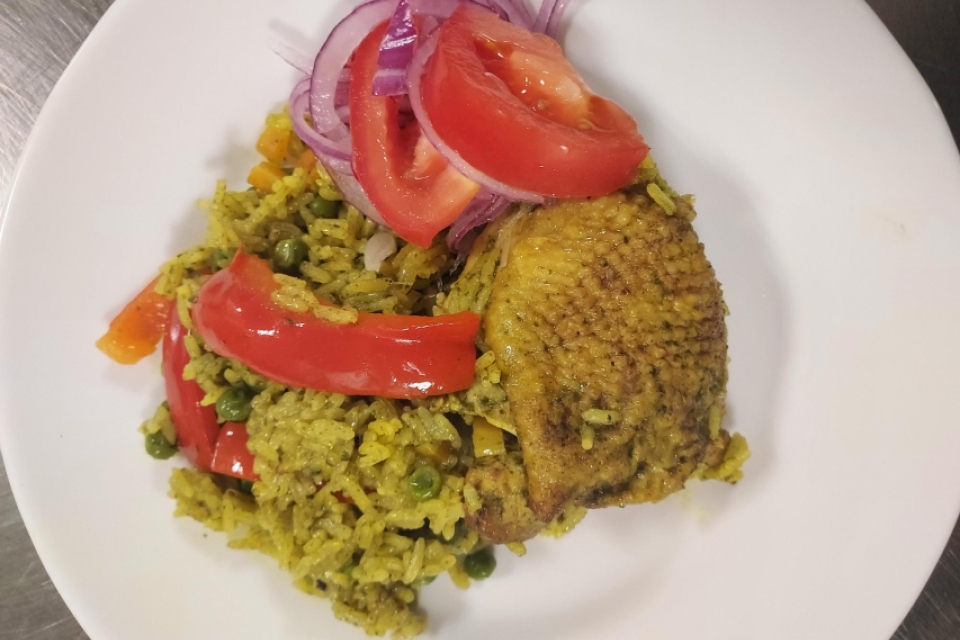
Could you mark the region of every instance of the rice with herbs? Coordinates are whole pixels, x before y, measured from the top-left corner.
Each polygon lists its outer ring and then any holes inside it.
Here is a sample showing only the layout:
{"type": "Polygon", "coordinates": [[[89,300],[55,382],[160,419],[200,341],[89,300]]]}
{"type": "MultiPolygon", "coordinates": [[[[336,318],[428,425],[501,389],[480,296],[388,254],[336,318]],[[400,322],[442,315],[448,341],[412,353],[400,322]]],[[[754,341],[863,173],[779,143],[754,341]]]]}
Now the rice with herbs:
{"type": "MultiPolygon", "coordinates": [[[[419,588],[446,572],[460,588],[471,582],[461,566],[465,555],[485,545],[465,524],[464,475],[472,460],[446,405],[432,411],[430,403],[352,397],[291,388],[264,379],[240,363],[211,353],[193,332],[185,340],[191,359],[183,377],[196,381],[206,393],[205,404],[214,404],[227,389],[241,384],[256,391],[247,425],[258,480],[247,494],[233,479],[188,469],[176,469],[170,478],[171,496],[177,500],[176,516],[188,516],[215,530],[229,533],[232,548],[258,550],[273,557],[303,591],[332,599],[335,615],[376,635],[413,636],[425,630],[425,616],[415,607],[419,588]],[[442,488],[436,498],[418,502],[407,487],[411,472],[428,462],[442,473],[442,488]]],[[[299,238],[309,246],[309,257],[300,267],[301,278],[279,275],[274,301],[291,311],[311,311],[330,321],[351,322],[358,311],[403,314],[432,314],[453,259],[442,237],[427,249],[398,241],[399,250],[384,261],[377,272],[364,269],[364,250],[379,228],[348,203],[341,203],[335,217],[316,217],[309,206],[316,197],[337,201],[344,199],[322,168],[290,168],[269,194],[257,190],[231,191],[220,181],[212,198],[200,204],[210,219],[204,243],[179,255],[162,268],[158,291],[175,297],[182,322],[191,328],[190,307],[208,272],[225,267],[237,249],[265,256],[280,239],[299,238]],[[335,308],[316,304],[316,295],[334,302],[335,308]]],[[[504,401],[503,390],[494,391],[500,376],[489,354],[478,360],[476,390],[504,401]]],[[[168,408],[161,406],[143,430],[173,434],[168,408]]],[[[488,280],[456,299],[465,308],[476,306],[488,280]]],[[[287,115],[271,115],[266,125],[290,129],[287,115]]],[[[305,148],[293,135],[288,159],[296,158],[305,148]]],[[[471,412],[466,411],[460,421],[470,421],[471,412]]]]}
{"type": "MultiPolygon", "coordinates": [[[[303,591],[333,600],[334,614],[377,635],[413,636],[425,630],[426,619],[417,606],[418,590],[445,572],[462,589],[471,584],[463,559],[489,545],[464,523],[481,505],[477,491],[463,479],[475,461],[472,443],[460,434],[477,418],[516,436],[496,357],[486,347],[480,332],[474,384],[460,393],[414,401],[347,396],[286,387],[257,375],[241,363],[213,354],[193,332],[184,339],[190,358],[183,378],[196,381],[206,394],[203,403],[211,406],[228,390],[242,386],[255,392],[246,426],[259,480],[250,488],[231,478],[189,469],[175,469],[170,479],[170,495],[177,501],[176,513],[228,534],[231,548],[258,550],[273,557],[303,591]],[[440,489],[435,497],[419,501],[410,490],[411,475],[424,465],[440,471],[440,489]]],[[[296,277],[279,274],[273,302],[291,311],[312,313],[330,322],[355,323],[358,312],[431,315],[471,310],[482,314],[488,303],[501,252],[475,251],[455,283],[450,275],[455,259],[440,236],[429,249],[400,242],[375,272],[365,268],[367,243],[384,231],[347,203],[322,167],[295,166],[306,148],[291,132],[282,175],[269,190],[231,191],[220,181],[212,198],[200,204],[210,220],[206,240],[163,265],[157,291],[175,299],[182,323],[192,329],[190,309],[209,273],[225,268],[238,249],[268,258],[279,241],[298,239],[309,249],[296,277]],[[340,202],[319,212],[315,203],[340,202]],[[333,306],[319,305],[317,297],[333,302],[333,306]]],[[[596,409],[584,413],[583,448],[592,448],[596,429],[617,420],[615,412],[596,409]]],[[[557,537],[570,531],[587,513],[583,507],[572,504],[541,533],[557,537]]],[[[677,197],[648,161],[640,174],[656,202],[677,197]]],[[[740,465],[749,453],[742,438],[733,444],[716,476],[736,479],[740,465]]],[[[148,434],[163,433],[172,444],[177,437],[165,402],[142,428],[148,434]]],[[[288,115],[270,115],[267,128],[291,131],[288,115]]],[[[521,556],[526,547],[518,541],[506,547],[521,556]]]]}

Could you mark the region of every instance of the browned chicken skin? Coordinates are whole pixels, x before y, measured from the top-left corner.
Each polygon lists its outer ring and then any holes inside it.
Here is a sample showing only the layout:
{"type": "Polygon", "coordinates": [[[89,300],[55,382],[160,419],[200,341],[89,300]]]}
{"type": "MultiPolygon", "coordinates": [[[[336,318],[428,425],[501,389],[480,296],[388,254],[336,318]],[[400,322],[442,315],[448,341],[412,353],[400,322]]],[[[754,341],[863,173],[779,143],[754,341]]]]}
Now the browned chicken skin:
{"type": "MultiPolygon", "coordinates": [[[[693,209],[688,201],[656,191],[658,204],[641,188],[638,193],[625,193],[584,201],[567,201],[516,215],[489,228],[477,243],[476,252],[499,252],[499,265],[484,318],[485,342],[495,354],[522,452],[522,466],[515,454],[482,461],[467,477],[484,506],[469,518],[469,524],[494,542],[519,541],[531,537],[572,503],[598,507],[659,500],[682,488],[690,476],[718,477],[731,437],[721,429],[727,373],[725,311],[720,286],[692,227],[693,209]]],[[[472,264],[485,262],[475,255],[472,264]]]]}

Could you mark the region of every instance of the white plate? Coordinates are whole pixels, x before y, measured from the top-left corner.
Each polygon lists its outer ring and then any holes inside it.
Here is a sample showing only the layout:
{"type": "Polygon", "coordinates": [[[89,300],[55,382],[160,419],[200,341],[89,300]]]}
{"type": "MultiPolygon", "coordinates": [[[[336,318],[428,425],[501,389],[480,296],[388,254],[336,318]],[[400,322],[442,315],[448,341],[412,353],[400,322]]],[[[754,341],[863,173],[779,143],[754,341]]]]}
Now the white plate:
{"type": "MultiPolygon", "coordinates": [[[[722,281],[730,308],[730,426],[747,434],[755,453],[740,486],[701,485],[660,505],[596,512],[564,541],[536,540],[522,561],[502,552],[496,577],[464,594],[442,579],[424,597],[433,633],[444,638],[643,638],[647,640],[886,640],[919,593],[960,510],[960,409],[957,397],[960,328],[960,161],[941,114],[919,75],[861,0],[686,0],[592,0],[575,5],[564,37],[569,53],[592,83],[636,113],[666,176],[680,189],[699,194],[698,229],[722,281]]],[[[304,596],[265,557],[226,549],[222,536],[169,516],[173,505],[165,495],[168,467],[145,457],[137,427],[162,395],[156,360],[130,369],[111,364],[92,346],[109,319],[169,255],[200,240],[205,218],[192,206],[224,175],[240,186],[262,118],[284,101],[295,75],[270,50],[277,38],[314,48],[350,3],[312,0],[118,0],[73,62],[43,111],[24,157],[3,228],[0,274],[0,436],[12,486],[37,549],[66,602],[94,640],[320,638],[360,638],[360,632],[334,620],[326,602],[304,596]]]]}

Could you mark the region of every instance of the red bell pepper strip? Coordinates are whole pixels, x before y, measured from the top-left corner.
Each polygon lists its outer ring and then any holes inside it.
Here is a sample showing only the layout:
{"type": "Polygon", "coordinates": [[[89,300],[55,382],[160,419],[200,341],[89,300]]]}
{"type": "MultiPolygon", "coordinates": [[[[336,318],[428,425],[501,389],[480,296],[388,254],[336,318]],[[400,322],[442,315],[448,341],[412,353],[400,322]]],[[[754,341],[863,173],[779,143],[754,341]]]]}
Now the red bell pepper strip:
{"type": "Polygon", "coordinates": [[[133,364],[155,351],[157,345],[163,337],[169,311],[172,301],[154,291],[158,280],[154,279],[111,321],[107,333],[97,341],[96,347],[119,364],[133,364]]]}
{"type": "Polygon", "coordinates": [[[248,433],[245,424],[232,422],[228,422],[223,425],[218,436],[212,462],[212,472],[251,481],[259,481],[259,476],[253,471],[254,457],[247,447],[248,439],[248,433]]]}
{"type": "Polygon", "coordinates": [[[195,381],[183,380],[183,371],[191,358],[182,340],[187,332],[179,317],[176,305],[170,305],[168,327],[164,337],[162,366],[167,398],[181,453],[193,464],[202,471],[210,471],[217,441],[220,432],[214,407],[200,405],[205,393],[195,381]]]}
{"type": "Polygon", "coordinates": [[[361,313],[355,324],[338,324],[317,318],[314,314],[290,312],[271,301],[271,293],[279,287],[267,262],[239,251],[230,266],[214,275],[200,290],[192,312],[195,329],[211,350],[222,356],[239,360],[266,378],[291,386],[352,395],[373,395],[391,398],[407,398],[439,395],[467,389],[473,383],[476,352],[474,340],[480,324],[479,315],[469,312],[433,317],[361,313]]]}

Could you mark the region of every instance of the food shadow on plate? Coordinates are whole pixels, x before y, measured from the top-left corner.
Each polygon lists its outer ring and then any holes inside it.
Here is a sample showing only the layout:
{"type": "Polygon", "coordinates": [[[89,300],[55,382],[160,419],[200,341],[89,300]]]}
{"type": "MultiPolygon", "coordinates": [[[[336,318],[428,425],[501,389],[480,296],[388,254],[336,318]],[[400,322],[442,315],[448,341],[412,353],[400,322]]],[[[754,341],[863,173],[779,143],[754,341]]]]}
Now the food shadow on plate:
{"type": "MultiPolygon", "coordinates": [[[[601,71],[591,73],[592,63],[582,67],[587,82],[598,94],[613,99],[634,117],[651,147],[664,177],[679,193],[693,193],[697,198],[698,217],[693,224],[720,281],[730,313],[727,319],[730,366],[727,406],[724,428],[747,436],[753,455],[744,468],[745,478],[734,493],[717,483],[699,483],[685,494],[709,494],[713,504],[732,495],[752,492],[750,487],[761,486],[775,462],[775,436],[777,408],[787,362],[790,309],[784,290],[780,266],[773,252],[764,223],[765,214],[742,186],[746,181],[737,177],[734,168],[721,157],[707,158],[697,154],[693,142],[680,131],[669,130],[645,108],[642,91],[637,91],[601,71]]],[[[563,46],[571,25],[577,25],[577,15],[593,0],[579,0],[568,7],[557,38],[563,46]]],[[[577,35],[579,48],[586,51],[603,50],[590,42],[602,33],[580,29],[577,35]]],[[[711,510],[718,513],[722,505],[718,504],[711,510]]]]}
{"type": "MultiPolygon", "coordinates": [[[[693,223],[722,284],[731,313],[728,319],[731,372],[725,429],[746,435],[754,455],[744,466],[745,478],[736,487],[717,482],[690,482],[688,489],[660,503],[591,512],[577,530],[560,542],[538,539],[528,544],[531,553],[513,579],[523,583],[516,592],[536,592],[535,581],[549,579],[553,594],[578,593],[576,601],[561,601],[551,606],[550,616],[555,628],[565,629],[565,637],[593,636],[595,621],[622,608],[642,609],[651,606],[679,556],[685,554],[685,542],[706,534],[740,505],[748,504],[765,485],[776,462],[775,442],[777,407],[787,361],[788,312],[778,267],[765,232],[761,215],[730,170],[698,157],[679,137],[651,125],[649,119],[639,118],[641,126],[655,147],[663,174],[679,191],[698,193],[698,219],[693,223]],[[606,549],[582,561],[583,549],[606,549]],[[592,588],[581,589],[584,580],[593,584],[592,588]]],[[[540,623],[520,615],[496,619],[496,629],[512,637],[536,636],[540,623]]],[[[631,112],[642,116],[642,109],[630,108],[631,112]]],[[[630,107],[638,101],[622,100],[630,107]]]]}
{"type": "Polygon", "coordinates": [[[700,157],[671,132],[648,126],[652,138],[665,153],[658,157],[663,174],[669,181],[671,174],[681,177],[673,186],[683,193],[692,192],[697,195],[698,218],[693,223],[720,280],[730,313],[727,318],[729,367],[727,413],[723,425],[728,431],[741,433],[747,438],[753,455],[744,466],[744,479],[733,489],[715,482],[697,483],[688,497],[705,511],[700,514],[709,518],[720,513],[728,499],[747,500],[754,490],[764,485],[776,462],[776,438],[778,406],[789,356],[788,345],[790,312],[779,265],[773,253],[763,222],[764,213],[755,206],[728,165],[716,160],[708,161],[700,157]]]}
{"type": "MultiPolygon", "coordinates": [[[[295,586],[292,576],[281,568],[273,557],[251,550],[230,548],[226,542],[242,535],[242,530],[236,535],[211,530],[190,518],[169,518],[177,536],[186,545],[195,551],[196,563],[204,565],[203,574],[218,576],[224,581],[218,586],[217,601],[223,604],[248,602],[248,591],[253,588],[264,606],[283,626],[274,637],[290,640],[314,640],[317,636],[317,629],[338,628],[338,637],[347,640],[354,638],[361,639],[366,637],[361,629],[342,624],[335,619],[330,601],[303,592],[295,586]]],[[[171,469],[185,466],[185,461],[176,458],[174,462],[156,465],[151,488],[164,496],[168,490],[171,469]]],[[[258,607],[240,607],[234,613],[240,620],[248,619],[251,626],[262,617],[262,610],[258,607]]]]}
{"type": "Polygon", "coordinates": [[[694,223],[723,288],[725,300],[731,312],[727,319],[730,368],[725,429],[746,435],[753,455],[744,468],[745,478],[735,491],[723,494],[744,496],[751,486],[762,486],[776,461],[775,440],[779,400],[789,357],[788,342],[790,313],[778,265],[763,225],[763,212],[757,210],[726,168],[700,160],[677,139],[668,139],[662,147],[671,151],[663,165],[664,175],[669,176],[675,158],[682,158],[683,184],[676,185],[680,190],[703,194],[698,200],[699,217],[694,223]]]}
{"type": "MultiPolygon", "coordinates": [[[[308,33],[299,25],[294,25],[278,19],[272,20],[268,25],[268,30],[270,34],[270,44],[278,55],[285,58],[289,54],[303,57],[305,63],[311,66],[320,49],[335,26],[344,18],[351,14],[361,3],[356,0],[335,0],[330,2],[332,7],[329,20],[318,20],[313,26],[313,34],[308,33]]],[[[302,74],[298,72],[291,76],[291,89],[302,74]]]]}
{"type": "MultiPolygon", "coordinates": [[[[209,220],[207,215],[200,205],[201,201],[213,199],[217,180],[226,180],[228,190],[241,191],[248,188],[246,177],[252,168],[259,162],[260,158],[255,149],[259,127],[248,131],[232,129],[226,132],[223,143],[219,146],[217,152],[204,160],[204,165],[216,176],[202,190],[191,194],[191,198],[183,204],[183,212],[174,220],[165,251],[167,256],[174,256],[202,242],[207,235],[209,220]]],[[[283,109],[286,103],[278,102],[269,109],[269,113],[274,113],[283,109]]],[[[264,111],[263,118],[269,114],[264,111]]]]}
{"type": "MultiPolygon", "coordinates": [[[[96,366],[100,371],[100,375],[115,392],[140,399],[143,407],[142,415],[138,416],[141,422],[152,415],[157,406],[165,397],[162,388],[162,381],[158,381],[157,372],[160,366],[160,357],[156,354],[149,357],[139,366],[120,366],[98,351],[96,355],[96,366]]],[[[105,331],[109,320],[104,320],[102,331],[105,331]]],[[[85,344],[84,348],[96,349],[92,340],[88,348],[85,344]]],[[[131,425],[134,432],[140,423],[131,425]]]]}
{"type": "MultiPolygon", "coordinates": [[[[250,186],[246,181],[247,176],[252,168],[264,159],[256,151],[257,140],[262,127],[262,120],[256,129],[247,131],[234,129],[228,130],[224,138],[224,142],[219,148],[218,152],[206,160],[207,167],[216,170],[218,178],[226,180],[230,190],[243,190],[250,186]]],[[[270,113],[278,112],[284,108],[286,102],[278,102],[269,109],[270,113]]],[[[201,197],[208,198],[213,195],[212,190],[201,197]]],[[[201,216],[201,221],[206,224],[206,216],[201,216]]],[[[266,119],[268,112],[264,112],[261,116],[266,119]]]]}
{"type": "MultiPolygon", "coordinates": [[[[599,94],[613,99],[633,116],[650,146],[663,176],[678,192],[695,194],[698,215],[693,225],[715,270],[730,312],[727,318],[730,371],[725,429],[747,436],[753,455],[744,468],[745,478],[736,493],[747,493],[750,486],[762,485],[775,460],[774,450],[777,409],[789,356],[788,347],[790,309],[783,283],[782,269],[773,251],[763,219],[774,212],[763,212],[744,186],[749,180],[737,176],[735,166],[722,156],[707,157],[697,152],[696,141],[681,129],[672,129],[646,110],[642,92],[619,83],[602,73],[585,73],[587,81],[599,94]]],[[[566,23],[575,19],[575,13],[586,1],[574,4],[566,23]]],[[[704,483],[696,490],[711,486],[717,483],[704,483]]],[[[711,493],[729,493],[707,489],[711,493]]],[[[580,47],[585,44],[580,33],[580,47]]]]}
{"type": "MultiPolygon", "coordinates": [[[[493,577],[477,588],[485,591],[469,595],[465,605],[470,624],[455,623],[460,640],[478,640],[492,636],[503,639],[544,637],[544,620],[550,620],[549,629],[564,629],[556,638],[585,638],[599,635],[598,621],[616,618],[616,612],[644,607],[660,589],[681,541],[657,534],[649,535],[638,524],[637,513],[652,512],[656,507],[649,505],[628,509],[612,509],[591,513],[579,527],[562,539],[538,538],[527,542],[528,554],[522,558],[510,557],[505,549],[497,551],[501,564],[514,565],[521,570],[500,574],[500,564],[493,577]],[[645,545],[655,543],[655,551],[645,545]]],[[[431,616],[431,630],[440,635],[447,625],[453,625],[465,611],[445,608],[451,602],[428,594],[425,605],[431,616]]],[[[678,526],[683,515],[675,512],[668,518],[678,526]]]]}

